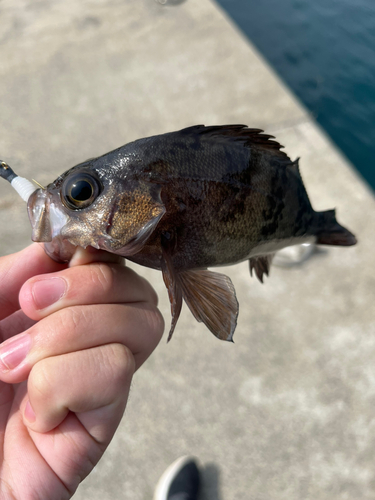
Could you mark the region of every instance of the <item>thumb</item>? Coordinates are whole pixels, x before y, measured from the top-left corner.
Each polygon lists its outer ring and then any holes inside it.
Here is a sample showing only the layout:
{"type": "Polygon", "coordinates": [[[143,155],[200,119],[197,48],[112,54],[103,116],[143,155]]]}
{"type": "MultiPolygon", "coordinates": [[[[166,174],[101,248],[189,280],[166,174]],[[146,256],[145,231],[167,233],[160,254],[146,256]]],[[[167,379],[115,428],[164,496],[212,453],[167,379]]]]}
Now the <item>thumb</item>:
{"type": "Polygon", "coordinates": [[[89,264],[95,262],[101,262],[122,264],[125,265],[125,259],[118,255],[107,252],[103,250],[98,250],[93,247],[89,246],[85,249],[78,246],[73,256],[71,260],[70,259],[69,267],[72,267],[89,264]]]}

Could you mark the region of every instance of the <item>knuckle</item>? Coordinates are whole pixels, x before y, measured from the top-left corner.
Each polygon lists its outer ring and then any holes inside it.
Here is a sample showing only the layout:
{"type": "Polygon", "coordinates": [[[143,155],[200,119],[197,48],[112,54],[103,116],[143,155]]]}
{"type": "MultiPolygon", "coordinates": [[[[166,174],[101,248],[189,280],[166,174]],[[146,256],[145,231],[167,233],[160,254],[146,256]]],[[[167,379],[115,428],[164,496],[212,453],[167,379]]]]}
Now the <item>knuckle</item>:
{"type": "Polygon", "coordinates": [[[138,297],[142,297],[142,301],[147,302],[157,307],[158,301],[158,297],[154,289],[148,280],[136,273],[133,269],[125,268],[124,271],[126,274],[122,276],[124,276],[132,280],[130,281],[134,284],[134,288],[138,290],[138,297]]]}
{"type": "Polygon", "coordinates": [[[148,325],[150,330],[150,334],[156,337],[161,337],[164,331],[165,324],[164,319],[160,311],[155,307],[150,308],[145,306],[144,310],[144,314],[148,325]]]}
{"type": "Polygon", "coordinates": [[[150,300],[151,304],[157,307],[159,299],[157,294],[153,287],[147,282],[148,287],[150,296],[150,300]]]}
{"type": "Polygon", "coordinates": [[[156,292],[152,286],[145,278],[141,277],[140,277],[142,285],[144,292],[147,297],[147,301],[151,304],[156,307],[158,304],[158,296],[156,292]]]}
{"type": "Polygon", "coordinates": [[[90,308],[82,306],[72,306],[74,307],[69,307],[62,310],[53,318],[56,319],[55,329],[63,331],[76,331],[78,332],[87,327],[91,323],[90,312],[90,308]]]}
{"type": "Polygon", "coordinates": [[[97,264],[89,266],[90,277],[90,281],[93,287],[98,288],[103,292],[106,293],[113,287],[114,282],[114,278],[112,269],[110,266],[103,264],[97,264]]]}
{"type": "Polygon", "coordinates": [[[50,365],[50,360],[46,359],[39,362],[33,367],[30,373],[28,381],[28,390],[33,400],[37,399],[41,401],[51,398],[49,397],[54,393],[53,386],[54,388],[53,372],[50,365]]]}
{"type": "Polygon", "coordinates": [[[118,343],[107,345],[108,348],[107,353],[107,365],[110,369],[109,377],[114,388],[121,389],[129,378],[132,376],[135,370],[135,362],[134,357],[130,350],[125,345],[118,343]]]}
{"type": "Polygon", "coordinates": [[[163,334],[165,327],[165,323],[164,318],[161,313],[159,309],[155,308],[153,318],[154,319],[154,323],[153,323],[155,334],[161,338],[163,334]]]}

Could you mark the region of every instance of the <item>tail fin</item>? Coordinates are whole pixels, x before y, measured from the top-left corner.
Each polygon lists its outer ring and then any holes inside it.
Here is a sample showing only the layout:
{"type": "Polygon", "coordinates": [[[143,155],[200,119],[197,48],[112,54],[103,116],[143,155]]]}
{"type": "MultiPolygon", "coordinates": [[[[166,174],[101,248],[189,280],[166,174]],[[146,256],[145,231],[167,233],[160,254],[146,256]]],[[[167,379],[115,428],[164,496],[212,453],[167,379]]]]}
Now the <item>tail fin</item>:
{"type": "Polygon", "coordinates": [[[317,212],[318,218],[317,230],[316,233],[317,239],[316,243],[320,244],[346,246],[356,245],[357,241],[355,237],[352,233],[337,222],[335,215],[335,209],[322,212],[317,212]]]}

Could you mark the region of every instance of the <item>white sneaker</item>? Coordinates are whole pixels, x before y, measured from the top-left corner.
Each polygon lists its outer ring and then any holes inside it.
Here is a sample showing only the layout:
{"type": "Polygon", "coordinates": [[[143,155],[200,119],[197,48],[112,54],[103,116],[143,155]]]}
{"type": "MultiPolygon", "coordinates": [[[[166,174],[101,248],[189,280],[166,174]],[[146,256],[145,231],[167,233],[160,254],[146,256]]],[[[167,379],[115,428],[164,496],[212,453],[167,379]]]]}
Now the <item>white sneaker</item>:
{"type": "Polygon", "coordinates": [[[191,456],[183,456],[178,459],[167,468],[159,480],[155,490],[153,500],[197,500],[200,482],[200,477],[196,459],[191,456]]]}

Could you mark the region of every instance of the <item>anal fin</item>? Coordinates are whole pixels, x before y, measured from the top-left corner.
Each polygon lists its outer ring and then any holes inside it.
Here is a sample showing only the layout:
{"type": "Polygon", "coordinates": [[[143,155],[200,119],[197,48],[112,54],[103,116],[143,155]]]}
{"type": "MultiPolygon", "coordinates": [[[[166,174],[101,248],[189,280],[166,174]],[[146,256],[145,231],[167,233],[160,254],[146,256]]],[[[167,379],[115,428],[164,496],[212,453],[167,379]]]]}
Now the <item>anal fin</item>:
{"type": "Polygon", "coordinates": [[[238,304],[234,287],[229,277],[222,274],[205,270],[182,271],[178,275],[182,290],[183,297],[192,313],[198,322],[203,322],[214,335],[221,340],[232,341],[234,331],[236,327],[238,314],[238,304]]]}
{"type": "Polygon", "coordinates": [[[274,254],[270,254],[262,256],[254,257],[249,259],[249,265],[251,277],[253,269],[255,270],[255,273],[260,282],[263,283],[263,274],[269,275],[270,267],[274,254]]]}

